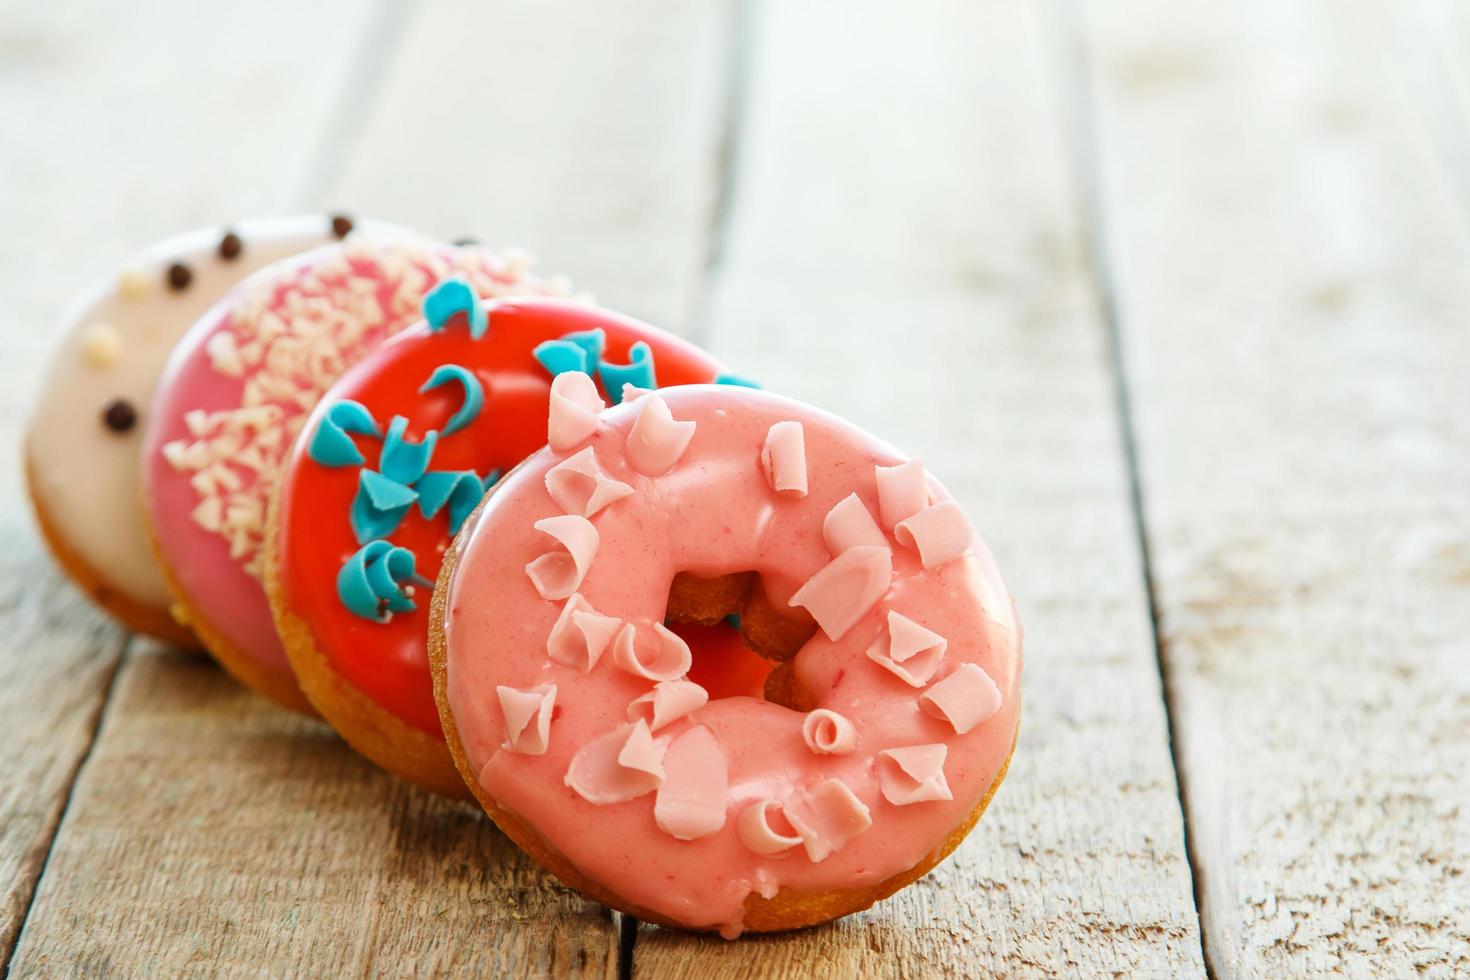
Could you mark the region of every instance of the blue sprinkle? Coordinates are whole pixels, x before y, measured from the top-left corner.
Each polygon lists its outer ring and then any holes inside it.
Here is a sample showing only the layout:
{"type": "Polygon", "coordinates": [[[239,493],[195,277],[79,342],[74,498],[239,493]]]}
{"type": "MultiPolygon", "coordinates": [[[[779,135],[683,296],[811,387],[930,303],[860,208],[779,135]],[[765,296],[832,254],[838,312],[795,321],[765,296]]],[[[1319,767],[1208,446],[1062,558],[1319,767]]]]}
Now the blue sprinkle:
{"type": "Polygon", "coordinates": [[[737,386],[758,389],[763,387],[759,382],[730,372],[721,371],[714,379],[714,384],[737,386]]]}
{"type": "Polygon", "coordinates": [[[422,308],[430,330],[435,333],[441,331],[455,313],[465,313],[471,339],[479,340],[488,328],[488,316],[483,303],[465,278],[461,276],[453,276],[439,283],[424,298],[422,308]]]}
{"type": "Polygon", "coordinates": [[[577,344],[564,339],[546,341],[536,346],[533,351],[535,358],[553,377],[566,372],[574,372],[588,373],[589,362],[587,351],[577,344]]]}
{"type": "Polygon", "coordinates": [[[421,442],[415,443],[404,438],[409,420],[402,416],[395,416],[384,439],[384,443],[379,462],[379,470],[390,479],[402,484],[411,485],[417,481],[427,469],[438,439],[438,431],[430,430],[421,442]]]}
{"type": "Polygon", "coordinates": [[[418,495],[416,491],[373,471],[364,470],[360,473],[359,488],[350,507],[349,521],[359,544],[389,535],[397,528],[418,495]]]}
{"type": "Polygon", "coordinates": [[[379,510],[389,510],[400,507],[406,507],[418,499],[418,494],[412,487],[391,479],[380,473],[365,469],[360,472],[360,488],[367,496],[373,507],[379,510]]]}
{"type": "Polygon", "coordinates": [[[444,364],[437,367],[419,390],[421,394],[446,384],[457,383],[463,388],[463,400],[461,406],[450,418],[443,431],[443,435],[447,436],[465,427],[475,420],[484,405],[484,392],[482,383],[471,371],[457,364],[444,364]]]}
{"type": "Polygon", "coordinates": [[[416,483],[416,488],[419,493],[419,509],[425,518],[432,519],[450,499],[459,483],[467,478],[473,479],[478,487],[479,481],[473,471],[429,471],[416,483]]]}
{"type": "Polygon", "coordinates": [[[417,609],[416,604],[404,593],[403,584],[411,582],[427,585],[427,581],[416,574],[414,554],[383,539],[376,539],[368,542],[342,565],[337,578],[337,593],[344,606],[356,615],[379,622],[388,622],[393,612],[408,612],[417,609]]]}
{"type": "Polygon", "coordinates": [[[308,457],[323,466],[338,467],[362,464],[365,460],[348,433],[355,433],[381,438],[378,426],[366,407],[355,401],[343,400],[333,404],[324,413],[308,447],[308,457]]]}
{"type": "Polygon", "coordinates": [[[449,528],[451,535],[456,535],[465,521],[476,508],[491,481],[482,482],[469,471],[465,478],[456,483],[449,498],[448,509],[449,528]]]}
{"type": "Polygon", "coordinates": [[[646,342],[638,341],[630,348],[628,365],[617,365],[602,361],[599,365],[599,374],[603,389],[614,406],[622,401],[623,384],[631,384],[637,387],[651,390],[657,387],[655,375],[652,350],[646,342]]]}
{"type": "Polygon", "coordinates": [[[600,362],[606,346],[606,334],[602,328],[595,328],[590,330],[573,332],[563,335],[561,340],[575,344],[586,352],[588,365],[594,365],[600,362]]]}
{"type": "Polygon", "coordinates": [[[724,619],[724,623],[731,628],[738,630],[741,628],[741,619],[738,614],[730,613],[724,619]]]}
{"type": "Polygon", "coordinates": [[[461,471],[430,471],[423,476],[416,486],[420,494],[419,505],[420,512],[427,518],[433,518],[447,503],[450,534],[457,534],[464,521],[474,509],[485,492],[499,476],[499,471],[492,471],[484,482],[472,470],[461,471]]]}

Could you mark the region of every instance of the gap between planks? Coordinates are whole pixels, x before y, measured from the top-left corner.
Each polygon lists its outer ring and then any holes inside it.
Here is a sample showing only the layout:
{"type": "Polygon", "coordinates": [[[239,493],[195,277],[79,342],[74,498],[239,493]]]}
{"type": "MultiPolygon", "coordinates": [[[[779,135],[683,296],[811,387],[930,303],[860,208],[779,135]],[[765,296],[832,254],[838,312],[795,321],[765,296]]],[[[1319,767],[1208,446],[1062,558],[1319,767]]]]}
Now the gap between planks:
{"type": "Polygon", "coordinates": [[[1094,56],[1078,0],[1055,0],[1051,8],[1058,53],[1054,60],[1062,89],[1071,95],[1062,102],[1073,110],[1062,121],[1072,154],[1083,231],[1089,253],[1089,263],[1103,323],[1121,451],[1126,466],[1127,492],[1140,563],[1141,584],[1147,605],[1148,626],[1161,686],[1170,758],[1183,820],[1180,828],[1189,869],[1201,956],[1207,976],[1215,977],[1203,921],[1201,876],[1177,734],[1177,703],[1160,632],[1160,615],[1141,474],[1137,429],[1132,402],[1115,274],[1107,246],[1108,214],[1103,200],[1093,87],[1090,82],[1094,56]]]}

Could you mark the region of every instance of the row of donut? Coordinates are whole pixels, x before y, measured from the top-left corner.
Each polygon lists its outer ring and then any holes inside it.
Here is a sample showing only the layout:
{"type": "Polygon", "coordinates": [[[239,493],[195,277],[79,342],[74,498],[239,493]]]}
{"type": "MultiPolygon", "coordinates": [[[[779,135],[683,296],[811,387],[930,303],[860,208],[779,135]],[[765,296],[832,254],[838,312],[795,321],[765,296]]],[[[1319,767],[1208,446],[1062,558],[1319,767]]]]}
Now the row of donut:
{"type": "Polygon", "coordinates": [[[730,934],[811,924],[862,908],[923,874],[964,838],[1004,776],[1019,719],[1020,629],[1008,591],[966,515],[920,462],[816,408],[764,392],[680,338],[571,296],[565,279],[537,275],[525,253],[432,241],[400,227],[337,216],[260,221],[183,236],[152,248],[73,305],[26,439],[26,470],[40,528],[65,571],[127,626],[173,642],[202,644],[236,679],[288,707],[322,716],[372,761],[439,794],[474,797],[512,840],[576,889],[643,919],[730,934]]]}

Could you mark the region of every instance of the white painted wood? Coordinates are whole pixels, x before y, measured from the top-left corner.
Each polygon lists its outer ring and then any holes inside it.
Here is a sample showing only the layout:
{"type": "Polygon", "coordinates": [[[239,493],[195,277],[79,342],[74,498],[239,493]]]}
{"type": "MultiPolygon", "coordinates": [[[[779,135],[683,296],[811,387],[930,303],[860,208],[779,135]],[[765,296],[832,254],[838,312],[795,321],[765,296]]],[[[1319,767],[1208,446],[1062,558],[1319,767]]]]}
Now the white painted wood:
{"type": "Polygon", "coordinates": [[[1256,2],[1212,7],[1143,1],[1087,4],[1106,239],[1117,292],[1140,446],[1143,490],[1190,824],[1200,865],[1207,955],[1218,976],[1454,976],[1470,972],[1470,853],[1464,778],[1470,764],[1470,332],[1470,245],[1459,178],[1438,151],[1431,105],[1414,95],[1414,48],[1401,45],[1401,6],[1256,2]]]}
{"type": "Polygon", "coordinates": [[[1004,3],[799,1],[761,4],[729,249],[713,297],[709,340],[718,354],[777,389],[836,411],[923,457],[965,504],[1005,570],[1026,626],[1025,707],[1015,761],[989,812],[956,855],[927,877],[868,912],[820,929],[723,944],[644,926],[632,964],[637,975],[766,976],[1200,975],[1199,941],[1111,386],[1105,336],[1086,261],[1075,181],[1061,129],[1066,97],[1054,75],[1063,52],[1034,7],[1004,3]]]}
{"type": "MultiPolygon", "coordinates": [[[[331,107],[345,52],[299,36],[329,22],[284,3],[256,4],[248,11],[216,11],[188,4],[0,4],[0,229],[0,400],[0,459],[19,460],[19,434],[51,339],[49,327],[73,292],[155,238],[254,211],[279,211],[287,204],[311,147],[300,140],[331,107]],[[293,72],[302,87],[288,90],[280,76],[293,72]]],[[[0,466],[0,772],[0,970],[8,962],[77,767],[88,747],[126,638],[65,583],[44,553],[23,498],[19,465],[0,466]]],[[[346,9],[331,21],[350,38],[357,20],[346,9]]]]}
{"type": "Polygon", "coordinates": [[[541,257],[543,270],[565,273],[607,305],[671,329],[682,330],[700,283],[708,224],[713,207],[731,20],[728,0],[630,0],[613,4],[572,0],[462,0],[427,5],[407,22],[400,51],[385,64],[385,88],[368,113],[342,180],[332,183],[330,196],[449,236],[474,235],[494,246],[520,245],[541,257]]]}

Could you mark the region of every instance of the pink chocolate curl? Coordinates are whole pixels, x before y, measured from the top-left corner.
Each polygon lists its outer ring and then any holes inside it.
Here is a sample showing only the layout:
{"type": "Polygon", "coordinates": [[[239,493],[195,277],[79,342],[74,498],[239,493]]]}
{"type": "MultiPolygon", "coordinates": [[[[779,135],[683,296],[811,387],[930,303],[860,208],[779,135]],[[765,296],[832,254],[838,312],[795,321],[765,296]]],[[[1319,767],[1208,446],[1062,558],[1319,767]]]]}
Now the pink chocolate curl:
{"type": "Polygon", "coordinates": [[[661,830],[680,840],[693,840],[712,835],[724,826],[728,801],[728,774],[724,753],[711,731],[703,726],[694,726],[672,741],[664,758],[665,777],[658,789],[654,807],[655,822],[661,830]]]}
{"type": "Polygon", "coordinates": [[[941,662],[947,647],[946,639],[898,612],[890,610],[887,617],[887,635],[880,635],[867,650],[867,656],[912,687],[923,687],[930,679],[941,662]]]}
{"type": "Polygon", "coordinates": [[[692,655],[685,641],[659,623],[653,623],[655,641],[654,648],[647,657],[640,654],[638,641],[639,631],[633,623],[627,623],[614,641],[613,662],[623,670],[651,681],[672,681],[684,676],[692,664],[692,655]]]}
{"type": "Polygon", "coordinates": [[[902,521],[928,506],[928,499],[924,468],[920,459],[915,458],[894,466],[876,466],[875,470],[881,517],[884,527],[891,530],[902,521]]]}
{"type": "Polygon", "coordinates": [[[822,527],[823,539],[832,555],[837,556],[849,548],[857,546],[871,546],[888,547],[888,540],[856,493],[851,493],[831,509],[824,518],[822,527]]]}
{"type": "Polygon", "coordinates": [[[591,518],[607,506],[633,493],[633,487],[609,477],[601,470],[592,447],[587,447],[550,469],[545,476],[545,484],[551,497],[566,513],[591,518]]]}
{"type": "Polygon", "coordinates": [[[676,464],[687,448],[696,428],[695,421],[680,421],[673,418],[665,401],[655,393],[651,392],[639,398],[640,410],[625,442],[625,456],[630,466],[638,473],[651,477],[662,475],[676,464]]]}
{"type": "Polygon", "coordinates": [[[553,661],[586,672],[591,671],[606,650],[622,622],[618,619],[600,614],[579,594],[573,594],[567,602],[552,629],[547,640],[548,657],[553,661]]]}
{"type": "Polygon", "coordinates": [[[553,450],[561,452],[571,449],[595,433],[600,423],[599,412],[606,406],[597,393],[595,382],[587,374],[577,371],[567,371],[557,375],[552,381],[548,417],[548,443],[553,450]]]}
{"type": "Polygon", "coordinates": [[[920,708],[928,715],[948,721],[958,734],[964,734],[996,713],[1001,708],[1002,698],[998,687],[985,671],[975,664],[966,663],[919,695],[920,708]]]}
{"type": "Polygon", "coordinates": [[[633,700],[627,708],[629,720],[643,719],[648,722],[650,729],[655,731],[693,712],[707,703],[709,694],[698,684],[685,680],[670,680],[657,683],[652,690],[633,700]]]}
{"type": "Polygon", "coordinates": [[[826,779],[793,797],[786,806],[785,814],[800,837],[810,860],[817,863],[841,849],[851,840],[872,825],[870,810],[846,784],[836,779],[826,779]]]}
{"type": "Polygon", "coordinates": [[[885,750],[878,754],[879,762],[878,767],[881,792],[890,803],[901,806],[924,802],[950,800],[954,798],[943,771],[948,748],[942,744],[936,743],[885,750]]]}
{"type": "Polygon", "coordinates": [[[598,531],[587,519],[576,515],[561,515],[535,521],[533,528],[551,537],[560,545],[559,549],[546,553],[525,566],[525,570],[537,591],[544,599],[559,600],[567,598],[577,591],[597,552],[599,541],[598,531]]]}
{"type": "Polygon", "coordinates": [[[945,501],[925,509],[901,522],[895,527],[895,536],[899,543],[918,552],[924,568],[928,569],[940,566],[960,556],[969,548],[974,536],[973,528],[963,510],[954,501],[945,501]]]}
{"type": "Polygon", "coordinates": [[[768,431],[761,453],[761,461],[768,483],[777,494],[804,498],[808,490],[807,462],[803,427],[799,421],[781,421],[772,425],[768,431]]]}
{"type": "Polygon", "coordinates": [[[506,732],[503,747],[510,751],[528,755],[540,755],[545,753],[548,743],[550,726],[556,695],[556,685],[547,685],[524,691],[505,686],[496,686],[506,732]]]}
{"type": "Polygon", "coordinates": [[[664,777],[658,770],[662,752],[667,748],[667,740],[660,739],[645,743],[642,738],[648,734],[646,725],[625,724],[601,735],[581,747],[572,758],[564,778],[565,784],[587,801],[596,804],[613,804],[637,798],[655,790],[664,777]]]}
{"type": "Polygon", "coordinates": [[[827,636],[834,641],[840,640],[855,623],[862,618],[889,589],[892,578],[892,555],[887,547],[859,546],[848,549],[817,572],[792,596],[789,605],[807,608],[827,636]]]}

